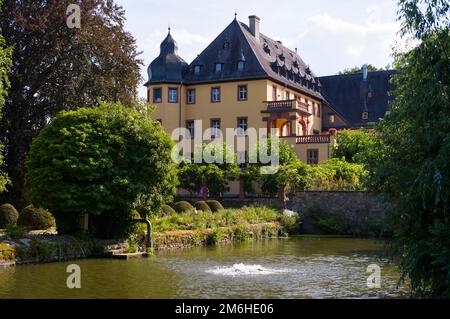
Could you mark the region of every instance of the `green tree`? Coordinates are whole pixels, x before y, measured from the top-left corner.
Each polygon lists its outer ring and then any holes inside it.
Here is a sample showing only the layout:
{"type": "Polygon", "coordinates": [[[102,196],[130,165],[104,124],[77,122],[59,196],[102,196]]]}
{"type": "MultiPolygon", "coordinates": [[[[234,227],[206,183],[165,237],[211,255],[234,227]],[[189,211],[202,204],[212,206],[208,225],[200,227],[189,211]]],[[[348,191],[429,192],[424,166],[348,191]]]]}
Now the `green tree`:
{"type": "Polygon", "coordinates": [[[253,176],[244,176],[248,180],[253,181],[257,180],[260,184],[262,192],[268,195],[273,196],[278,195],[281,205],[284,206],[286,201],[285,194],[298,182],[299,178],[297,174],[299,167],[303,165],[297,158],[294,148],[286,142],[279,139],[277,157],[278,155],[278,165],[273,167],[274,171],[268,170],[261,171],[264,165],[261,160],[260,156],[265,155],[270,156],[272,153],[272,148],[275,147],[274,141],[269,136],[269,138],[257,144],[252,152],[253,152],[253,157],[257,159],[257,163],[252,166],[249,171],[253,176]]]}
{"type": "Polygon", "coordinates": [[[136,90],[141,78],[139,69],[141,62],[138,58],[138,54],[134,38],[124,30],[125,12],[111,0],[4,0],[4,7],[0,15],[0,24],[7,44],[13,47],[12,59],[13,64],[9,77],[11,86],[5,105],[4,119],[0,124],[0,138],[4,140],[6,145],[6,161],[8,173],[13,182],[8,194],[15,200],[24,196],[26,190],[24,186],[25,162],[31,141],[48,122],[61,110],[71,110],[86,106],[96,105],[98,98],[114,102],[119,101],[128,106],[136,97],[136,90]],[[81,9],[81,28],[68,29],[66,11],[69,4],[78,4],[81,9]]]}
{"type": "Polygon", "coordinates": [[[337,133],[334,144],[332,148],[332,157],[341,159],[344,158],[347,162],[354,163],[360,163],[365,164],[373,151],[377,146],[378,140],[379,138],[376,133],[361,129],[359,130],[344,130],[337,133]]]}
{"type": "Polygon", "coordinates": [[[202,187],[207,187],[212,197],[219,197],[225,192],[229,190],[228,182],[236,180],[239,176],[240,170],[236,162],[236,157],[233,151],[226,143],[221,144],[213,143],[201,145],[194,150],[194,161],[195,157],[195,153],[199,154],[198,159],[201,152],[202,159],[201,163],[187,163],[183,162],[180,164],[179,171],[180,186],[192,193],[198,193],[202,187]],[[209,160],[205,160],[204,154],[212,156],[209,160]]]}
{"type": "Polygon", "coordinates": [[[450,43],[449,2],[445,0],[399,0],[399,18],[402,24],[401,33],[403,37],[415,40],[418,45],[413,49],[407,52],[396,53],[396,65],[399,72],[393,79],[396,86],[395,98],[391,106],[391,113],[379,124],[383,147],[378,160],[371,168],[374,172],[372,179],[372,186],[397,203],[397,208],[388,214],[394,237],[394,244],[399,253],[404,278],[410,278],[413,295],[417,297],[427,297],[450,298],[450,210],[450,86],[450,43]]]}
{"type": "MultiPolygon", "coordinates": [[[[12,62],[11,59],[12,49],[11,47],[7,48],[6,45],[5,40],[1,33],[1,27],[0,29],[0,120],[2,119],[3,111],[2,111],[5,100],[5,96],[10,85],[8,78],[8,73],[11,67],[12,62]]],[[[6,186],[10,181],[8,175],[2,171],[4,163],[4,159],[3,155],[4,147],[0,140],[0,194],[5,190],[6,186]]],[[[2,0],[0,0],[0,11],[2,7],[2,0]]]]}
{"type": "MultiPolygon", "coordinates": [[[[361,73],[363,72],[363,68],[359,66],[354,66],[356,67],[346,69],[342,71],[339,72],[338,75],[351,74],[356,74],[361,73]]],[[[368,72],[373,72],[386,70],[390,69],[390,65],[388,65],[384,68],[379,68],[370,64],[368,64],[367,67],[368,72]]]]}
{"type": "Polygon", "coordinates": [[[101,237],[125,236],[131,230],[132,222],[131,209],[137,209],[141,216],[160,211],[162,205],[174,195],[177,186],[176,165],[171,159],[173,142],[157,122],[149,119],[133,109],[117,104],[101,103],[98,108],[81,108],[76,111],[61,112],[51,123],[47,125],[33,141],[27,163],[28,170],[27,179],[31,186],[30,195],[35,205],[47,208],[55,215],[59,232],[76,232],[76,221],[80,214],[89,214],[91,229],[94,235],[101,237]]]}

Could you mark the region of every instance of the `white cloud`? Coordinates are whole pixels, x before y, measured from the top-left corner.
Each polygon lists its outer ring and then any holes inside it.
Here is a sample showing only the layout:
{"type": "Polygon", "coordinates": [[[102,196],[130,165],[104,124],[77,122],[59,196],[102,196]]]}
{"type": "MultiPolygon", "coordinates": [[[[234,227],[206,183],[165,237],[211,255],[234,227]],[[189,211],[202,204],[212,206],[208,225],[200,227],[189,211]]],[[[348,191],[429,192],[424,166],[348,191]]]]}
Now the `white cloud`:
{"type": "Polygon", "coordinates": [[[308,21],[315,25],[316,27],[321,28],[329,32],[334,34],[345,33],[351,33],[366,36],[372,33],[387,32],[391,32],[395,33],[398,29],[398,24],[390,22],[381,23],[378,18],[367,18],[367,25],[362,25],[349,22],[342,19],[332,17],[326,13],[324,14],[316,15],[309,18],[308,17],[308,21]]]}

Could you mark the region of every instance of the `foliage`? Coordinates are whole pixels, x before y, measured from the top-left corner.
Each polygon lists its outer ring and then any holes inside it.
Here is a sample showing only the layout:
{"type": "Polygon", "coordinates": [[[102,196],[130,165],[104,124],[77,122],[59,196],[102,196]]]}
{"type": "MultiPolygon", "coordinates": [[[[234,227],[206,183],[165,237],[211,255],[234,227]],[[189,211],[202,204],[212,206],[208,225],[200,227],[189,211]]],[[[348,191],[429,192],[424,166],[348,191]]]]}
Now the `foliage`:
{"type": "MultiPolygon", "coordinates": [[[[11,54],[12,56],[12,47],[5,47],[5,40],[1,33],[1,26],[0,28],[0,120],[2,120],[3,111],[2,111],[7,93],[7,91],[10,87],[10,83],[8,78],[8,74],[10,69],[12,65],[11,54]]],[[[2,170],[4,163],[4,159],[3,155],[4,147],[0,141],[0,193],[2,193],[10,182],[8,175],[4,172],[2,170]]],[[[2,6],[2,0],[0,0],[0,11],[2,6]]]]}
{"type": "Polygon", "coordinates": [[[190,213],[195,212],[195,207],[190,204],[189,202],[185,201],[178,201],[180,202],[175,202],[173,205],[174,210],[178,213],[190,213]]]}
{"type": "Polygon", "coordinates": [[[197,201],[195,204],[195,208],[199,211],[211,211],[211,209],[208,204],[204,201],[197,201]]]}
{"type": "Polygon", "coordinates": [[[164,216],[176,213],[176,212],[171,206],[164,204],[162,207],[162,215],[164,215],[164,216]]]}
{"type": "Polygon", "coordinates": [[[378,148],[379,138],[376,133],[362,129],[358,130],[344,130],[337,133],[332,150],[332,157],[335,158],[344,159],[348,162],[353,163],[365,164],[367,163],[372,152],[373,152],[378,148]]]}
{"type": "Polygon", "coordinates": [[[289,234],[296,233],[299,231],[299,228],[301,224],[301,219],[299,215],[297,214],[289,215],[285,213],[283,213],[283,214],[279,216],[278,220],[283,228],[284,231],[289,234]]]}
{"type": "Polygon", "coordinates": [[[22,210],[17,221],[18,225],[28,229],[35,230],[45,230],[55,226],[55,220],[52,214],[48,210],[41,208],[37,208],[32,205],[29,205],[22,210]]]}
{"type": "Polygon", "coordinates": [[[219,201],[215,200],[207,200],[206,203],[210,209],[211,211],[215,213],[220,211],[225,209],[224,208],[223,206],[219,201]]]}
{"type": "Polygon", "coordinates": [[[206,212],[200,211],[196,213],[190,212],[181,214],[177,213],[161,217],[155,217],[151,219],[152,226],[155,232],[160,232],[178,230],[192,230],[225,227],[232,227],[243,224],[248,225],[252,224],[269,223],[277,222],[281,214],[279,211],[264,207],[257,207],[249,206],[238,209],[226,209],[215,213],[211,212],[206,212]]]}
{"type": "Polygon", "coordinates": [[[345,190],[349,191],[354,190],[365,190],[365,178],[368,173],[363,164],[348,163],[344,160],[333,158],[332,159],[325,161],[318,165],[312,165],[307,168],[306,178],[304,179],[303,184],[307,190],[325,190],[329,191],[334,190],[345,190]]]}
{"type": "Polygon", "coordinates": [[[15,259],[15,252],[14,248],[6,244],[2,243],[0,243],[0,261],[11,261],[15,259]]]}
{"type": "Polygon", "coordinates": [[[132,230],[132,217],[129,211],[134,208],[143,216],[159,211],[161,207],[175,193],[177,182],[175,165],[170,158],[173,143],[168,135],[162,131],[160,125],[132,109],[119,104],[109,104],[102,102],[98,108],[82,108],[76,111],[62,112],[48,125],[40,133],[32,143],[29,158],[27,163],[28,171],[27,179],[31,187],[30,193],[33,203],[49,208],[56,216],[59,232],[72,233],[76,232],[76,219],[81,214],[89,214],[93,234],[104,238],[125,236],[132,230]]]}
{"type": "Polygon", "coordinates": [[[9,225],[6,229],[6,236],[10,238],[12,240],[16,241],[24,237],[26,232],[22,227],[15,225],[9,225]]]}
{"type": "MultiPolygon", "coordinates": [[[[194,153],[199,154],[202,154],[203,161],[200,163],[189,163],[183,162],[180,164],[179,171],[180,186],[192,193],[198,193],[202,187],[206,186],[208,189],[211,196],[219,197],[225,192],[229,190],[228,183],[238,178],[240,171],[236,163],[235,155],[232,149],[225,143],[221,144],[215,143],[211,143],[197,148],[194,153]],[[204,155],[208,155],[212,158],[206,162],[204,155]]],[[[194,154],[194,160],[196,155],[194,154]]]]}
{"type": "MultiPolygon", "coordinates": [[[[363,73],[363,68],[359,66],[356,66],[352,68],[344,69],[344,70],[339,72],[338,75],[353,74],[363,73]]],[[[371,64],[368,64],[367,67],[367,71],[369,72],[373,72],[387,70],[391,68],[390,64],[389,66],[388,64],[384,69],[383,67],[379,68],[371,64]]]]}
{"type": "Polygon", "coordinates": [[[0,228],[6,228],[9,226],[16,226],[19,215],[18,211],[17,211],[13,205],[7,203],[0,206],[0,228]]]}
{"type": "Polygon", "coordinates": [[[404,279],[409,278],[414,297],[450,298],[450,261],[449,257],[450,201],[450,71],[450,35],[449,2],[442,0],[399,0],[399,18],[402,26],[401,35],[419,44],[408,52],[395,52],[396,64],[399,74],[394,77],[394,83],[397,87],[390,114],[382,121],[378,128],[382,139],[382,153],[369,169],[374,172],[371,178],[371,189],[382,191],[387,198],[395,202],[397,207],[388,214],[389,224],[394,235],[394,245],[398,250],[404,279]]]}
{"type": "Polygon", "coordinates": [[[277,194],[280,188],[289,188],[295,184],[298,179],[298,174],[291,174],[298,169],[300,172],[300,168],[303,164],[298,159],[292,146],[284,141],[279,141],[278,146],[278,155],[279,165],[272,167],[276,170],[274,173],[264,174],[261,173],[261,168],[264,164],[261,164],[260,154],[266,154],[270,156],[274,144],[271,138],[269,138],[259,143],[258,143],[253,151],[257,154],[258,164],[254,165],[250,170],[254,177],[249,180],[258,180],[261,185],[261,190],[266,194],[273,196],[277,194]]]}
{"type": "Polygon", "coordinates": [[[89,105],[97,105],[97,98],[113,102],[119,101],[130,107],[137,95],[136,91],[141,79],[139,54],[134,38],[125,29],[125,11],[111,0],[62,0],[58,1],[42,0],[4,0],[3,10],[0,14],[0,27],[8,45],[14,48],[12,55],[13,64],[9,77],[11,85],[6,101],[4,118],[0,125],[0,138],[6,142],[6,162],[9,175],[13,182],[13,187],[9,189],[8,195],[14,197],[22,197],[26,191],[24,187],[25,163],[31,141],[48,122],[62,110],[72,110],[89,105]],[[78,4],[81,8],[81,28],[68,28],[66,22],[66,10],[69,4],[78,4]]]}

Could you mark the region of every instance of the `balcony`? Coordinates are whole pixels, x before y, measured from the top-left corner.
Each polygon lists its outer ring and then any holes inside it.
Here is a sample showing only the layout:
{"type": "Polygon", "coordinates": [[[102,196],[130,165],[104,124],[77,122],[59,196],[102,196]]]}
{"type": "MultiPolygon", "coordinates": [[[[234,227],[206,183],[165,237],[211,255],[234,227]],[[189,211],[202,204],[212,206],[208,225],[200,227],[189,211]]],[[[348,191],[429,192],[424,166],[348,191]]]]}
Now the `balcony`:
{"type": "Polygon", "coordinates": [[[296,143],[299,144],[329,144],[331,141],[331,135],[306,135],[304,136],[297,136],[296,143]]]}
{"type": "Polygon", "coordinates": [[[268,107],[267,106],[267,111],[271,112],[282,111],[293,111],[297,110],[308,113],[309,112],[308,107],[308,105],[304,103],[294,99],[293,100],[289,100],[269,101],[264,102],[267,103],[268,107]]]}

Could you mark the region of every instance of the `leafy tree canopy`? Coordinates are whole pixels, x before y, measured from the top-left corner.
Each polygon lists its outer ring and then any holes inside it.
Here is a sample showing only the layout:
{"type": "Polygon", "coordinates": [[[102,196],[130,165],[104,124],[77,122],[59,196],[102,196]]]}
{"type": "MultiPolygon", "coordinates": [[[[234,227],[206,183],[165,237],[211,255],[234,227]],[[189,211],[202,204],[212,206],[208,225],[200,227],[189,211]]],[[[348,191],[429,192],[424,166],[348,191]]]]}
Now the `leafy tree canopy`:
{"type": "Polygon", "coordinates": [[[171,159],[173,143],[157,122],[151,120],[132,109],[119,104],[109,104],[102,102],[98,108],[81,108],[76,111],[61,112],[51,123],[47,125],[33,141],[27,163],[28,170],[27,179],[31,186],[30,195],[35,205],[50,209],[56,218],[59,231],[73,231],[73,223],[80,214],[88,214],[93,217],[93,230],[97,236],[106,237],[124,235],[128,231],[132,217],[130,213],[131,209],[137,209],[141,216],[159,211],[164,203],[174,195],[177,183],[176,166],[171,159]]]}
{"type": "Polygon", "coordinates": [[[138,58],[138,54],[134,38],[124,30],[125,11],[111,0],[61,0],[57,1],[45,0],[4,0],[4,7],[0,15],[0,23],[7,45],[13,48],[12,58],[13,64],[9,77],[11,84],[10,92],[6,100],[4,117],[0,125],[0,137],[6,141],[6,160],[8,172],[13,184],[10,194],[15,197],[21,197],[25,194],[24,184],[25,162],[30,143],[41,128],[61,110],[71,110],[88,105],[96,105],[98,98],[114,102],[119,101],[128,106],[136,97],[136,90],[141,78],[139,69],[141,62],[138,58]],[[79,4],[81,11],[81,28],[68,28],[66,11],[69,4],[79,4]]]}
{"type": "Polygon", "coordinates": [[[388,215],[395,238],[394,243],[399,252],[404,278],[410,278],[413,294],[418,297],[429,297],[450,298],[450,231],[450,110],[450,20],[449,16],[450,4],[445,0],[399,0],[399,19],[402,25],[401,34],[420,43],[409,52],[396,52],[396,66],[400,73],[393,78],[396,86],[395,98],[391,106],[391,112],[381,123],[378,128],[382,139],[382,150],[378,159],[370,169],[374,172],[372,179],[372,186],[397,203],[397,207],[388,215]]]}
{"type": "MultiPolygon", "coordinates": [[[[1,27],[0,29],[0,120],[2,119],[3,111],[3,107],[7,93],[10,83],[8,79],[8,73],[10,69],[12,63],[11,59],[12,49],[11,47],[6,47],[5,40],[1,33],[1,27]]],[[[6,186],[10,181],[8,175],[1,170],[4,164],[4,159],[3,155],[4,147],[0,141],[0,194],[5,190],[6,186]]],[[[2,6],[2,0],[0,0],[0,11],[2,6]]]]}
{"type": "MultiPolygon", "coordinates": [[[[363,69],[362,66],[354,66],[356,67],[349,68],[339,72],[338,75],[353,74],[363,73],[363,69]]],[[[384,68],[383,67],[379,68],[371,64],[368,64],[367,67],[368,72],[372,72],[379,71],[388,70],[392,68],[390,67],[392,66],[388,65],[384,68]]]]}

